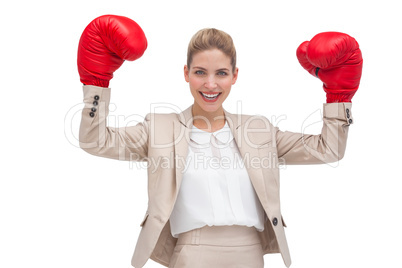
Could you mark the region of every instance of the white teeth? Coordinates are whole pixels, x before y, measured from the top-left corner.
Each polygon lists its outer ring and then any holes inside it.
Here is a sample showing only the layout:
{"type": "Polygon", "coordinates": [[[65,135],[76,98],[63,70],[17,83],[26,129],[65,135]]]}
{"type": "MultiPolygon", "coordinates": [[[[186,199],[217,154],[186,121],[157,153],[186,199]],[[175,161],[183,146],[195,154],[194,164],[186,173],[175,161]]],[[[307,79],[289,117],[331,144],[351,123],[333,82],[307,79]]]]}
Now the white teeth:
{"type": "Polygon", "coordinates": [[[207,94],[200,92],[204,95],[203,96],[210,98],[214,98],[218,96],[219,94],[220,93],[214,94],[207,94]]]}

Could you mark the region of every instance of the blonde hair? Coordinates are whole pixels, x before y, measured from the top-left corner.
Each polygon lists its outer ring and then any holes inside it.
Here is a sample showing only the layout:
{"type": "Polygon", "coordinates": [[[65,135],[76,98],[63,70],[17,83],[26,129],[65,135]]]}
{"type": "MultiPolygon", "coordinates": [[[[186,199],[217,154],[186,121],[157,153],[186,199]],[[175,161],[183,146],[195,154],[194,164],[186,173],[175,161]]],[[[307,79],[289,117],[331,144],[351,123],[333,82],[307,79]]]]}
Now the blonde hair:
{"type": "Polygon", "coordinates": [[[190,41],[188,48],[187,55],[187,65],[189,69],[194,55],[199,52],[212,49],[218,49],[231,59],[232,72],[235,72],[236,66],[236,50],[232,39],[230,35],[223,31],[212,28],[207,28],[200,30],[194,35],[190,41]]]}

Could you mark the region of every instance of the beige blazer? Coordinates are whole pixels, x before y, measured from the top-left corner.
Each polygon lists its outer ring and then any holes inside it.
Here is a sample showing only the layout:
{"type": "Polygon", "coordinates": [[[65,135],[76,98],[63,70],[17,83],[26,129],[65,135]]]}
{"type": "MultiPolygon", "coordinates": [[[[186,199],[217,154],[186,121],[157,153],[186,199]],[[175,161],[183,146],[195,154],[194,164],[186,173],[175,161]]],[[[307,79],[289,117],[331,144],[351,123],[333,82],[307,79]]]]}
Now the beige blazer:
{"type": "MultiPolygon", "coordinates": [[[[171,236],[169,219],[181,184],[192,122],[192,106],[180,113],[160,114],[148,113],[144,121],[134,126],[119,128],[108,127],[106,123],[111,89],[92,86],[83,86],[85,106],[83,110],[79,136],[81,148],[93,155],[128,161],[148,161],[148,206],[143,220],[140,225],[142,227],[132,259],[132,265],[138,268],[143,267],[149,258],[168,267],[177,239],[171,236]]],[[[279,193],[280,188],[279,164],[311,164],[328,163],[340,160],[344,155],[349,125],[353,122],[351,115],[351,103],[324,104],[322,133],[318,135],[310,135],[281,131],[262,116],[234,114],[224,111],[226,119],[239,149],[253,186],[266,214],[265,230],[260,233],[264,254],[280,252],[287,268],[292,264],[284,230],[285,225],[281,213],[279,193]]]]}

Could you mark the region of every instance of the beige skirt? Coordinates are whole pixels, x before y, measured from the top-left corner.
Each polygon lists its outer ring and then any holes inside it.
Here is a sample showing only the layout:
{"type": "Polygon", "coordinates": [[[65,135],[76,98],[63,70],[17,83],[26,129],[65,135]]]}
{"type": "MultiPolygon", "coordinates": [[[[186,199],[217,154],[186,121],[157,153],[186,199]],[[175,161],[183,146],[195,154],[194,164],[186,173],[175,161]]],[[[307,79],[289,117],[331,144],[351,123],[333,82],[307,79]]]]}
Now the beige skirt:
{"type": "Polygon", "coordinates": [[[236,226],[207,226],[184,233],[180,234],[170,263],[169,268],[232,268],[260,268],[264,267],[264,262],[260,239],[254,227],[236,226]]]}

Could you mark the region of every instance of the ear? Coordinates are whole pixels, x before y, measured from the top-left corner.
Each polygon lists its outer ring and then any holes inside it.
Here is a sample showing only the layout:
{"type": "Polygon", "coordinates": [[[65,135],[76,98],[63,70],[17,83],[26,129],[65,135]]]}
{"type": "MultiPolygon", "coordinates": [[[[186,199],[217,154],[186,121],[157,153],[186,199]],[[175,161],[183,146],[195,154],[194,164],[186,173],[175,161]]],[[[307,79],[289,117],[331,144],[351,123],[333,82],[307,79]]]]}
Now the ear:
{"type": "Polygon", "coordinates": [[[189,82],[189,70],[186,64],[184,67],[184,73],[185,81],[188,82],[189,82]]]}
{"type": "Polygon", "coordinates": [[[232,85],[234,85],[236,83],[238,76],[238,72],[239,70],[236,66],[235,72],[234,70],[232,81],[232,85]]]}

